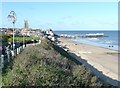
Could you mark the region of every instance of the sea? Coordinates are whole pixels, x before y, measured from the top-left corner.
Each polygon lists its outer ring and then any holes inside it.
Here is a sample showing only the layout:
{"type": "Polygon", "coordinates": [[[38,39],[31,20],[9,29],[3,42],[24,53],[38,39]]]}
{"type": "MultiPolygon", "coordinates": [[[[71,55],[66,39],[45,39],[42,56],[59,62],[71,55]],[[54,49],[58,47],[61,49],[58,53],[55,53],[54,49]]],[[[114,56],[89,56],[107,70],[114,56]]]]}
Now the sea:
{"type": "Polygon", "coordinates": [[[105,31],[101,30],[97,31],[99,30],[95,31],[91,30],[92,31],[85,31],[81,30],[83,31],[54,31],[55,34],[59,35],[64,34],[71,35],[75,36],[73,35],[89,34],[104,33],[104,35],[107,37],[101,37],[87,38],[89,37],[85,38],[79,37],[74,38],[70,38],[69,40],[79,43],[92,45],[106,48],[114,50],[120,50],[120,43],[119,39],[120,35],[119,36],[119,31],[115,30],[114,32],[113,30],[111,31],[112,30],[108,31],[109,30],[105,31]]]}

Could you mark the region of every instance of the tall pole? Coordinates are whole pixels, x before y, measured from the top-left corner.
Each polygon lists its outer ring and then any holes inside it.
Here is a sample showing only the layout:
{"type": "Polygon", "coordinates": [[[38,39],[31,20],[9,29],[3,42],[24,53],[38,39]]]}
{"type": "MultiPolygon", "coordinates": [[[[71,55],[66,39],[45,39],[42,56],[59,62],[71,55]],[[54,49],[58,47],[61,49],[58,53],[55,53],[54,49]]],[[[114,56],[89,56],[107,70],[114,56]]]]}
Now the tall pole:
{"type": "Polygon", "coordinates": [[[11,20],[11,22],[13,25],[13,53],[14,51],[14,46],[15,48],[14,39],[14,35],[15,31],[14,33],[15,29],[15,24],[17,17],[16,18],[16,13],[13,11],[11,11],[7,17],[10,22],[11,20]]]}
{"type": "Polygon", "coordinates": [[[24,45],[24,37],[25,33],[24,35],[24,29],[23,32],[23,47],[24,45]]]}
{"type": "Polygon", "coordinates": [[[13,24],[13,51],[14,53],[14,48],[15,46],[14,41],[14,37],[15,29],[14,31],[15,27],[15,24],[13,24]]]}

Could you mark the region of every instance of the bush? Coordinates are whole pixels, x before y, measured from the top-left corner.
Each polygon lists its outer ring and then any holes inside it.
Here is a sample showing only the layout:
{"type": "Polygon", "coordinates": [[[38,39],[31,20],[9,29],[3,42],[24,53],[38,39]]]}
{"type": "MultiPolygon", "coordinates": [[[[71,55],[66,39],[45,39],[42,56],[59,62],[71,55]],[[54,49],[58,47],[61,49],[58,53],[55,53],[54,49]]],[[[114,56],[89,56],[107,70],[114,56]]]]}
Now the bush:
{"type": "Polygon", "coordinates": [[[13,68],[11,71],[8,67],[8,71],[5,73],[3,73],[3,82],[4,86],[21,86],[19,87],[28,86],[51,86],[70,87],[78,87],[85,88],[97,86],[99,88],[101,87],[102,88],[102,85],[106,85],[105,83],[101,82],[101,80],[96,77],[91,75],[89,70],[84,67],[84,65],[81,65],[74,62],[73,57],[72,57],[66,52],[56,46],[51,42],[49,40],[45,39],[43,42],[42,40],[42,44],[34,46],[35,47],[31,46],[30,47],[25,49],[21,54],[17,56],[14,62],[13,68]],[[61,50],[59,54],[59,51],[58,53],[59,49],[61,50]]]}

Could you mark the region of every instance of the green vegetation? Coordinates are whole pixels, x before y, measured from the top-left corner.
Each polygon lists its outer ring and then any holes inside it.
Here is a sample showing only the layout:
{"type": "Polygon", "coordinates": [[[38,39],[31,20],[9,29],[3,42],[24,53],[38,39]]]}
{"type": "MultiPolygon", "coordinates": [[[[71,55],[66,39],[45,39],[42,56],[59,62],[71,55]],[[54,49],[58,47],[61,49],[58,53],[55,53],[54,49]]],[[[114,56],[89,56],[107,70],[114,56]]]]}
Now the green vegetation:
{"type": "Polygon", "coordinates": [[[55,86],[66,87],[66,88],[70,87],[74,87],[87,88],[91,87],[98,88],[110,88],[111,86],[103,82],[95,76],[91,75],[89,70],[84,67],[85,66],[77,63],[76,63],[77,61],[74,62],[73,58],[66,52],[60,48],[55,45],[55,44],[51,42],[47,39],[43,40],[42,39],[42,43],[40,45],[30,46],[30,47],[25,49],[22,53],[18,55],[14,61],[13,66],[7,69],[3,73],[3,86],[22,86],[20,87],[29,86],[55,86]],[[60,49],[60,53],[58,52],[60,49]]]}
{"type": "MultiPolygon", "coordinates": [[[[39,40],[39,37],[29,36],[24,36],[24,40],[28,41],[35,40],[39,40]]],[[[15,37],[15,41],[22,42],[23,42],[23,36],[20,36],[16,35],[15,37]]]]}
{"type": "Polygon", "coordinates": [[[0,35],[1,38],[2,36],[2,42],[8,42],[10,38],[11,39],[12,39],[12,35],[7,35],[3,34],[5,35],[0,35]]]}
{"type": "MultiPolygon", "coordinates": [[[[23,36],[17,35],[15,35],[15,41],[22,43],[23,43],[23,40],[24,40],[24,43],[26,39],[26,43],[28,41],[35,40],[39,40],[40,38],[39,37],[29,36],[24,36],[24,39],[23,39],[23,36]]],[[[4,34],[5,35],[0,35],[1,38],[2,36],[2,44],[5,45],[7,41],[8,42],[12,42],[13,38],[13,36],[12,35],[8,35],[4,34]]]]}

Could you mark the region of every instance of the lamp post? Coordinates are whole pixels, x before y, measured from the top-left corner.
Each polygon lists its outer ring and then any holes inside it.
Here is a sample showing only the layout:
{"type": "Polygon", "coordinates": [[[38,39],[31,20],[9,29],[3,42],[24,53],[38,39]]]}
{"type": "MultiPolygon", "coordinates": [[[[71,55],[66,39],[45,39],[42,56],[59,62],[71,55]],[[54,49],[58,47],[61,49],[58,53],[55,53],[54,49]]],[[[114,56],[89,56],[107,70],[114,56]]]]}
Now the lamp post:
{"type": "Polygon", "coordinates": [[[24,28],[23,30],[23,49],[24,47],[24,34],[25,36],[24,28]]]}
{"type": "Polygon", "coordinates": [[[17,19],[16,14],[14,11],[11,11],[7,17],[9,21],[13,24],[13,53],[14,51],[14,46],[15,48],[14,39],[14,32],[16,20],[17,19]]]}

